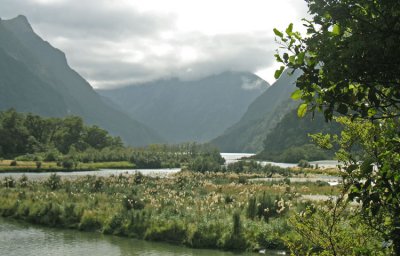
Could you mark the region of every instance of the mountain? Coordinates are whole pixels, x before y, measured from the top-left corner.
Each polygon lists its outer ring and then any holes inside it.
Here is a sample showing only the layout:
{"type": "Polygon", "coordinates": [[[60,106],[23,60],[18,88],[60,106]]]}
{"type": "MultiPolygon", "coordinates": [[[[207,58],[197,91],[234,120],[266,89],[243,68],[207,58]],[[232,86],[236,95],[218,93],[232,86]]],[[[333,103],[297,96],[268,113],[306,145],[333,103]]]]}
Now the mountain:
{"type": "Polygon", "coordinates": [[[93,90],[89,83],[82,78],[79,74],[69,67],[64,53],[55,48],[35,34],[26,17],[20,16],[10,20],[0,20],[0,109],[14,108],[19,111],[30,112],[47,116],[79,115],[89,124],[95,124],[107,130],[113,135],[119,136],[128,144],[137,146],[164,141],[154,131],[103,101],[99,95],[93,90]]]}
{"type": "Polygon", "coordinates": [[[317,147],[311,140],[309,134],[321,133],[326,134],[340,134],[341,128],[339,124],[335,122],[325,122],[325,119],[322,113],[318,112],[315,113],[313,118],[311,114],[299,119],[297,113],[297,109],[293,109],[283,117],[281,121],[269,132],[264,141],[264,148],[262,152],[257,155],[257,158],[262,159],[279,162],[288,162],[297,163],[301,160],[306,160],[311,161],[315,160],[332,159],[334,155],[334,150],[323,150],[317,147]]]}
{"type": "Polygon", "coordinates": [[[170,143],[176,143],[190,141],[205,142],[217,136],[240,119],[251,102],[268,88],[269,84],[257,76],[247,72],[223,72],[223,73],[192,81],[183,81],[176,78],[156,81],[109,90],[98,90],[99,94],[110,99],[122,109],[141,122],[154,129],[170,143]]]}
{"type": "Polygon", "coordinates": [[[231,127],[227,129],[224,133],[211,141],[211,143],[218,147],[223,152],[259,152],[263,150],[263,142],[268,134],[290,110],[295,108],[298,104],[290,99],[290,95],[295,89],[295,82],[300,73],[289,74],[287,71],[282,74],[280,78],[262,94],[254,100],[254,102],[250,104],[247,110],[240,120],[231,127]]]}

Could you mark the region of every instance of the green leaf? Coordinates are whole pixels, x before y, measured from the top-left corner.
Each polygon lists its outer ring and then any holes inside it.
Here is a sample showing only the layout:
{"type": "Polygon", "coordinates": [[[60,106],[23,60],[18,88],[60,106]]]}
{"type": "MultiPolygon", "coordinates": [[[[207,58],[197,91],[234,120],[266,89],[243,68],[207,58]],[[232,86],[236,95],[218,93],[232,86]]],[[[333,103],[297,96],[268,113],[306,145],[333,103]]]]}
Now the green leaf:
{"type": "Polygon", "coordinates": [[[305,53],[306,52],[300,52],[298,55],[297,60],[297,64],[302,65],[304,63],[305,53]]]}
{"type": "Polygon", "coordinates": [[[334,24],[333,27],[332,34],[336,36],[340,35],[340,30],[341,30],[339,25],[338,24],[334,24]]]}
{"type": "Polygon", "coordinates": [[[291,98],[294,100],[298,100],[301,99],[301,98],[303,94],[302,95],[302,90],[299,89],[295,91],[291,94],[291,98]]]}
{"type": "Polygon", "coordinates": [[[295,56],[293,55],[289,57],[289,63],[293,64],[293,65],[297,64],[295,62],[295,56]]]}
{"type": "Polygon", "coordinates": [[[278,79],[281,75],[284,70],[285,67],[283,66],[281,66],[279,70],[276,70],[274,75],[275,79],[278,79]]]}
{"type": "Polygon", "coordinates": [[[292,35],[293,25],[293,23],[290,23],[285,32],[286,32],[286,35],[287,33],[290,37],[292,35]]]}
{"type": "Polygon", "coordinates": [[[283,61],[279,54],[275,54],[274,56],[275,56],[277,62],[279,62],[283,63],[283,61]]]}
{"type": "Polygon", "coordinates": [[[307,107],[308,107],[307,103],[302,103],[299,107],[297,113],[299,117],[304,117],[307,111],[307,107]]]}
{"type": "Polygon", "coordinates": [[[369,108],[371,109],[368,109],[368,117],[372,117],[377,114],[377,110],[373,108],[369,108]]]}
{"type": "Polygon", "coordinates": [[[273,31],[275,35],[282,38],[283,37],[283,33],[278,30],[275,28],[274,27],[273,31]]]}

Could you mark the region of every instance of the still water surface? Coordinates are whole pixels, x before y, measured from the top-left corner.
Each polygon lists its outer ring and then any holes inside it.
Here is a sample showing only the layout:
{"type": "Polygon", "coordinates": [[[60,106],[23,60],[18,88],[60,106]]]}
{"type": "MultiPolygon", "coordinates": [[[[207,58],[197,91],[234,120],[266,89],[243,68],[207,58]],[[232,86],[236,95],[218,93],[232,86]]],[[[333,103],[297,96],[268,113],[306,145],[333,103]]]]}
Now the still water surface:
{"type": "MultiPolygon", "coordinates": [[[[213,250],[207,250],[191,249],[168,244],[143,241],[127,238],[112,236],[108,236],[96,233],[89,233],[72,230],[65,230],[42,227],[8,219],[0,218],[0,255],[9,256],[34,256],[38,255],[43,256],[47,255],[80,256],[100,255],[123,256],[153,256],[157,255],[174,256],[232,256],[239,255],[254,256],[259,254],[251,253],[244,253],[236,254],[213,250]]],[[[267,255],[278,255],[279,252],[267,252],[267,255]]]]}

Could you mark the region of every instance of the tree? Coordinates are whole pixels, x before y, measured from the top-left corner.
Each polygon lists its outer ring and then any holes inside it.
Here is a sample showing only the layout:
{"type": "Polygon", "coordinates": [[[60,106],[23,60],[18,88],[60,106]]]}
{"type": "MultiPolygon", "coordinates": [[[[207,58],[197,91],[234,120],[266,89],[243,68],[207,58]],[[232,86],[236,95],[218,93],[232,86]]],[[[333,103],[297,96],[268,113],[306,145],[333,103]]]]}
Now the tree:
{"type": "Polygon", "coordinates": [[[286,67],[295,70],[300,70],[304,73],[297,79],[298,90],[292,94],[292,98],[303,100],[298,109],[298,116],[304,116],[306,112],[323,111],[326,120],[331,120],[335,114],[348,116],[352,119],[340,119],[346,130],[336,140],[340,147],[337,156],[346,164],[344,170],[345,191],[351,200],[357,199],[362,205],[360,212],[367,224],[381,232],[392,247],[395,254],[400,255],[400,113],[400,46],[400,0],[306,0],[313,19],[305,20],[308,36],[303,38],[298,32],[294,32],[292,23],[284,32],[274,30],[283,51],[276,54],[277,61],[285,64],[275,74],[277,78],[286,67]],[[354,154],[353,148],[357,148],[358,153],[354,154]]]}
{"type": "Polygon", "coordinates": [[[2,149],[4,156],[9,157],[13,157],[27,152],[29,147],[29,133],[23,123],[24,121],[24,115],[17,113],[14,109],[10,109],[10,110],[0,113],[0,145],[2,149]]]}
{"type": "MultiPolygon", "coordinates": [[[[298,90],[292,96],[297,99],[301,98],[304,102],[298,112],[303,115],[308,110],[323,110],[326,118],[331,119],[334,111],[344,114],[349,114],[366,118],[387,118],[399,116],[400,96],[400,48],[397,44],[400,40],[400,2],[396,0],[384,0],[380,1],[370,0],[307,0],[310,14],[314,16],[311,21],[305,20],[308,36],[304,38],[297,32],[293,32],[293,27],[291,23],[284,33],[274,30],[285,53],[275,55],[277,60],[289,68],[302,70],[303,74],[298,78],[297,83],[298,90]]],[[[284,65],[276,74],[276,78],[284,71],[284,65]]]]}

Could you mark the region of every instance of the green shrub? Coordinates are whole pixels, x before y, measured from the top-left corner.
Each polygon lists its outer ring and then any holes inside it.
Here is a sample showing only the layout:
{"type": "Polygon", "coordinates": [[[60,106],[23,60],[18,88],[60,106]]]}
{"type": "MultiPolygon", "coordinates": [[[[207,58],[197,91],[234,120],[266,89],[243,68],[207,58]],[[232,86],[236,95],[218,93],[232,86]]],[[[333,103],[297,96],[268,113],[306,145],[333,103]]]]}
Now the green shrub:
{"type": "Polygon", "coordinates": [[[23,174],[18,181],[19,182],[19,186],[22,187],[27,187],[28,185],[28,177],[24,174],[23,174]]]}
{"type": "Polygon", "coordinates": [[[253,196],[248,199],[247,216],[249,219],[254,220],[257,215],[257,202],[256,197],[253,196]]]}
{"type": "Polygon", "coordinates": [[[311,165],[308,161],[301,159],[303,160],[300,160],[298,164],[297,163],[298,167],[306,168],[310,168],[311,166],[311,165]]]}
{"type": "Polygon", "coordinates": [[[70,228],[74,227],[78,227],[78,226],[80,222],[81,214],[76,207],[75,203],[68,203],[64,204],[62,213],[61,217],[63,225],[66,227],[70,228]]]}
{"type": "Polygon", "coordinates": [[[108,234],[115,234],[115,235],[123,233],[123,226],[124,216],[120,213],[118,213],[114,215],[107,220],[106,221],[103,228],[103,233],[108,234]]]}
{"type": "Polygon", "coordinates": [[[178,244],[182,244],[185,240],[187,236],[186,234],[186,230],[184,226],[181,222],[177,221],[171,221],[167,223],[155,223],[149,228],[147,230],[145,234],[145,239],[147,240],[158,241],[166,241],[172,243],[178,244]]]}
{"type": "Polygon", "coordinates": [[[5,177],[3,180],[3,186],[7,188],[14,188],[16,186],[16,182],[14,178],[10,176],[9,177],[5,177]]]}
{"type": "Polygon", "coordinates": [[[98,218],[95,212],[87,210],[84,211],[79,224],[79,229],[85,231],[94,231],[101,230],[102,226],[102,224],[98,218]]]}
{"type": "Polygon", "coordinates": [[[45,182],[45,185],[52,190],[55,190],[60,188],[61,186],[61,177],[55,173],[52,173],[49,177],[45,182]]]}
{"type": "Polygon", "coordinates": [[[71,159],[64,159],[61,163],[62,167],[66,169],[71,169],[73,168],[75,164],[73,160],[71,159]]]}
{"type": "Polygon", "coordinates": [[[225,238],[224,245],[224,249],[232,250],[236,250],[240,251],[244,250],[248,247],[247,242],[243,235],[242,229],[242,225],[239,211],[235,211],[233,214],[233,224],[232,233],[228,236],[225,238]]]}

